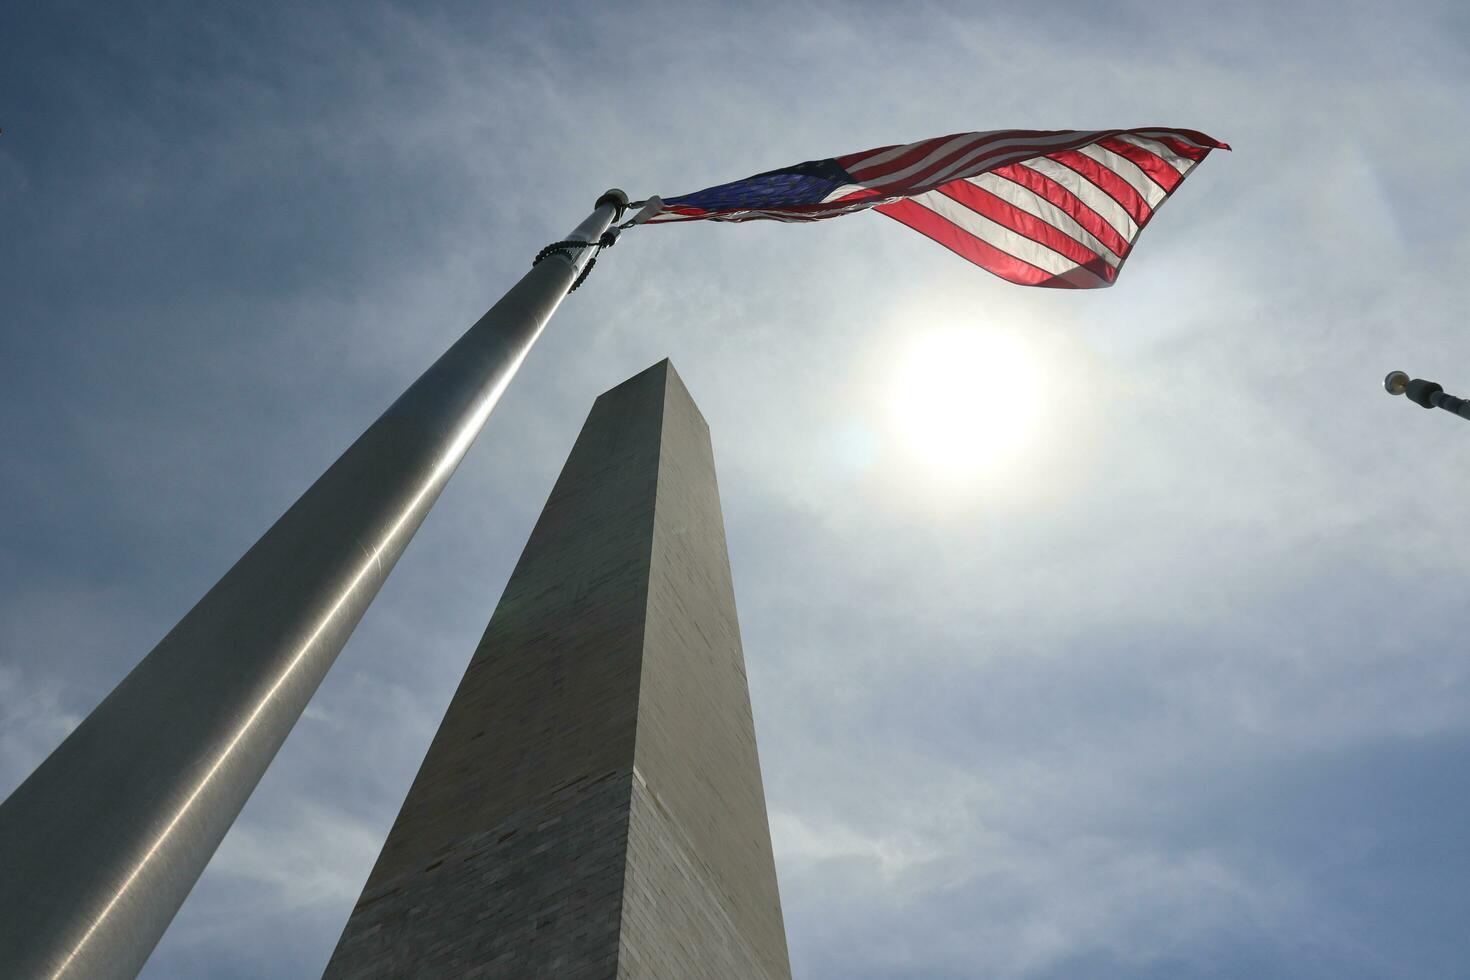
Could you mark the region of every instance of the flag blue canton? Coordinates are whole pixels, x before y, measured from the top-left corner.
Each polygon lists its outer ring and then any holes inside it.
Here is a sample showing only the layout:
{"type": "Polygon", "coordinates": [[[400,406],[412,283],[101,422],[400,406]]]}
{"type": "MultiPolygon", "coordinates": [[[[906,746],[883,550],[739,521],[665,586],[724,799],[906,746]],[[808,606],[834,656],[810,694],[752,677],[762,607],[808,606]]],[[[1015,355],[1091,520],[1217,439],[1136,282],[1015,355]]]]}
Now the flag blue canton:
{"type": "Polygon", "coordinates": [[[807,162],[709,188],[687,195],[664,199],[665,206],[698,208],[707,211],[777,207],[820,203],[836,188],[852,182],[851,175],[832,159],[807,162]]]}

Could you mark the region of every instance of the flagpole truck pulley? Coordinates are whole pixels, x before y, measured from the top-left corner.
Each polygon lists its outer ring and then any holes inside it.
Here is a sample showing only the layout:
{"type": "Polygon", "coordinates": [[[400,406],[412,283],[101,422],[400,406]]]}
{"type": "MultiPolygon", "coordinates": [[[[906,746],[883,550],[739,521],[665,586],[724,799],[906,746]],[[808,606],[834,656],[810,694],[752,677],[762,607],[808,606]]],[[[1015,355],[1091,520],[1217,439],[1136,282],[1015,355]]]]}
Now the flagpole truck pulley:
{"type": "Polygon", "coordinates": [[[1411,379],[1407,373],[1396,370],[1388,374],[1384,382],[1385,390],[1392,395],[1406,395],[1410,401],[1426,409],[1439,408],[1470,421],[1470,400],[1460,398],[1446,393],[1439,384],[1421,379],[1411,379]]]}
{"type": "Polygon", "coordinates": [[[626,210],[627,195],[613,189],[559,247],[538,263],[375,421],[0,806],[0,977],[93,980],[136,976],[549,319],[589,264],[604,234],[626,210]]]}

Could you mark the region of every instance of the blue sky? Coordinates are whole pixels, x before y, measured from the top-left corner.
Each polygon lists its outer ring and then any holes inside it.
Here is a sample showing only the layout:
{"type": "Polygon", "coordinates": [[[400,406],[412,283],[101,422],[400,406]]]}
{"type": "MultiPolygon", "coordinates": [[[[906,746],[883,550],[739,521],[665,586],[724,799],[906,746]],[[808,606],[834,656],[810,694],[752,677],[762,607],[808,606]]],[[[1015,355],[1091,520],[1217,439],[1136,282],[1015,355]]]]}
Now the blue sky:
{"type": "Polygon", "coordinates": [[[563,307],[149,963],[147,978],[316,976],[325,962],[445,705],[595,394],[670,355],[712,425],[793,962],[801,978],[1445,977],[1470,975],[1462,906],[1470,868],[1470,665],[1465,656],[1464,425],[1388,399],[1377,385],[1391,367],[1470,390],[1462,285],[1470,250],[1460,122],[1470,101],[1470,18],[1455,4],[887,5],[75,4],[59,2],[0,14],[0,788],[7,794],[354,437],[609,186],[669,195],[805,159],[969,129],[1180,125],[1227,139],[1149,228],[1115,288],[1074,295],[1009,286],[876,214],[805,226],[663,226],[632,231],[563,307]],[[1037,378],[1029,437],[1002,453],[986,420],[949,455],[970,469],[918,457],[894,410],[906,357],[925,338],[958,334],[1019,349],[1037,378]]]}

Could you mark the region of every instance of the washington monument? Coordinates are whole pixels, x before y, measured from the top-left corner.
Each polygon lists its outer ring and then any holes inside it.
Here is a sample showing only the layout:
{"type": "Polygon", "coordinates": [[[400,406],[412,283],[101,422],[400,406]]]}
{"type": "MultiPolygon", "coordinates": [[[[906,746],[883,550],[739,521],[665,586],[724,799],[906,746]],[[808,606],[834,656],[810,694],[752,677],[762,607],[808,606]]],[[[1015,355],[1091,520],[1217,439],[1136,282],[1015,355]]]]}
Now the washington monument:
{"type": "Polygon", "coordinates": [[[434,976],[761,980],[790,977],[790,972],[708,427],[667,359],[599,396],[537,522],[327,967],[326,978],[434,976]]]}

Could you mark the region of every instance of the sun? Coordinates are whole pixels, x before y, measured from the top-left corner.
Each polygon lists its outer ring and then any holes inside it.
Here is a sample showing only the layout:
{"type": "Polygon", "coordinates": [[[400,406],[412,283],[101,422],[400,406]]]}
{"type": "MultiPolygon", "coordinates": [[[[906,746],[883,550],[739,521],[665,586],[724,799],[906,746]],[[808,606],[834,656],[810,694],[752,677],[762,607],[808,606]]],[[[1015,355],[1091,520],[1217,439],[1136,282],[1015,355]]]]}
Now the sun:
{"type": "Polygon", "coordinates": [[[994,472],[1013,460],[1034,441],[1042,410],[1036,359],[1015,337],[992,329],[939,329],[918,337],[899,360],[892,390],[891,415],[896,437],[911,458],[933,473],[953,477],[973,477],[994,472]]]}

